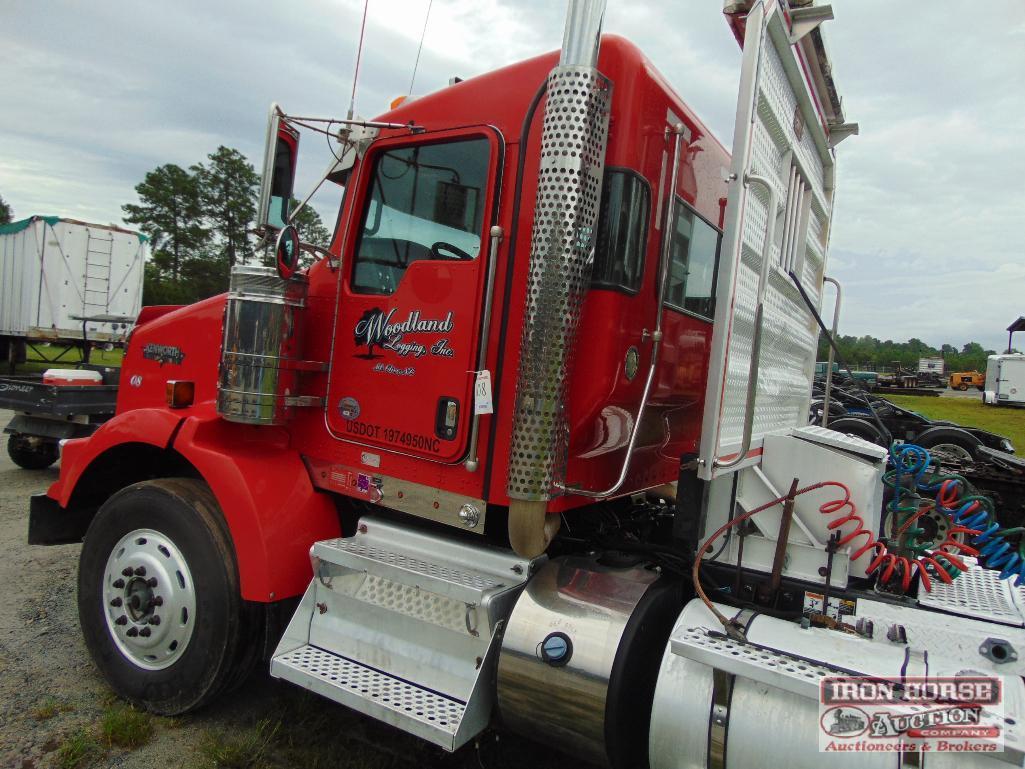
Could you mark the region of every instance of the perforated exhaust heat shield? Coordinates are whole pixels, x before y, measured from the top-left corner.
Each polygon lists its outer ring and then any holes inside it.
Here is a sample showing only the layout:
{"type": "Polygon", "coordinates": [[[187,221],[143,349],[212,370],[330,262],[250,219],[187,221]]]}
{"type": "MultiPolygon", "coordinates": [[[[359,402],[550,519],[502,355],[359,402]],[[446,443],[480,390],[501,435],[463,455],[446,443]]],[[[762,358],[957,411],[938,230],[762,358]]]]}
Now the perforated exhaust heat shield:
{"type": "Polygon", "coordinates": [[[530,258],[528,283],[507,491],[511,499],[534,501],[547,500],[564,480],[568,443],[566,397],[581,307],[590,280],[607,140],[612,83],[592,66],[562,63],[551,72],[541,142],[541,159],[530,258]]]}

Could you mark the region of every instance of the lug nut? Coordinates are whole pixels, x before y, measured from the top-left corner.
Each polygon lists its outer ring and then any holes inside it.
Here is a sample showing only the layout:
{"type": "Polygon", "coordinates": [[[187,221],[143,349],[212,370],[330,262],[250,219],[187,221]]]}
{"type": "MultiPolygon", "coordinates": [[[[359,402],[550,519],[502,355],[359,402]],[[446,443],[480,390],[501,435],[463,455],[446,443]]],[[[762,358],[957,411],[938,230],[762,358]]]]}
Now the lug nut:
{"type": "Polygon", "coordinates": [[[163,600],[161,596],[154,596],[151,601],[151,604],[158,607],[163,605],[163,600]]]}
{"type": "Polygon", "coordinates": [[[122,615],[115,619],[115,624],[121,626],[127,624],[127,619],[126,615],[122,615]]]}
{"type": "Polygon", "coordinates": [[[147,570],[142,566],[138,566],[134,571],[135,576],[145,576],[147,570]]]}
{"type": "Polygon", "coordinates": [[[147,581],[147,585],[152,588],[156,587],[158,583],[156,577],[150,577],[147,581]]]}
{"type": "Polygon", "coordinates": [[[110,601],[110,606],[115,607],[120,607],[122,604],[122,600],[120,597],[116,597],[110,601]]]}
{"type": "Polygon", "coordinates": [[[127,637],[134,637],[139,634],[139,630],[134,626],[128,629],[126,633],[127,637]]]}
{"type": "Polygon", "coordinates": [[[151,635],[151,631],[149,627],[144,627],[140,630],[139,631],[139,635],[143,637],[148,637],[151,635]]]}
{"type": "Polygon", "coordinates": [[[133,575],[133,571],[131,567],[126,567],[121,572],[123,576],[128,577],[132,576],[133,575]]]}
{"type": "Polygon", "coordinates": [[[149,620],[149,624],[154,625],[159,625],[161,621],[159,616],[157,615],[153,615],[149,620]]]}
{"type": "Polygon", "coordinates": [[[115,580],[112,584],[113,587],[119,589],[124,588],[125,584],[124,580],[119,578],[115,580]]]}

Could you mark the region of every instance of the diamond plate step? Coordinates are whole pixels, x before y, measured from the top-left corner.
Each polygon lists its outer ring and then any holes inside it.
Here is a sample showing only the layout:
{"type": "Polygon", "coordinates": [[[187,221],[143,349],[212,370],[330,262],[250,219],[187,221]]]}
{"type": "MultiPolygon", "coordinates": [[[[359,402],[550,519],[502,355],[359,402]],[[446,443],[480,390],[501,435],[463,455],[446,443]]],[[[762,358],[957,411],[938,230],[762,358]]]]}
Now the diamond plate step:
{"type": "Polygon", "coordinates": [[[453,542],[374,519],[363,519],[355,536],[316,542],[311,554],[324,562],[373,574],[386,579],[470,604],[482,604],[487,596],[523,583],[529,575],[530,562],[509,552],[453,542]]]}
{"type": "Polygon", "coordinates": [[[850,672],[821,663],[814,662],[776,650],[749,643],[742,643],[726,637],[724,633],[698,626],[675,630],[670,640],[671,651],[676,655],[689,658],[714,668],[757,681],[811,699],[817,699],[819,695],[819,682],[823,677],[841,675],[850,672]]]}
{"type": "Polygon", "coordinates": [[[524,560],[510,551],[460,541],[370,517],[361,518],[355,536],[318,542],[311,549],[315,575],[276,649],[270,673],[453,751],[489,725],[494,704],[494,677],[502,630],[522,586],[544,559],[524,560]]]}
{"type": "Polygon", "coordinates": [[[466,710],[465,704],[309,644],[274,658],[271,667],[272,675],[309,689],[327,698],[425,739],[450,751],[455,749],[458,731],[466,710]]]}
{"type": "Polygon", "coordinates": [[[1021,627],[1025,626],[1025,615],[1020,604],[1023,588],[1013,588],[1013,579],[1001,580],[997,571],[970,564],[968,570],[961,574],[948,585],[938,580],[933,580],[931,592],[919,591],[918,605],[934,610],[1021,627]]]}

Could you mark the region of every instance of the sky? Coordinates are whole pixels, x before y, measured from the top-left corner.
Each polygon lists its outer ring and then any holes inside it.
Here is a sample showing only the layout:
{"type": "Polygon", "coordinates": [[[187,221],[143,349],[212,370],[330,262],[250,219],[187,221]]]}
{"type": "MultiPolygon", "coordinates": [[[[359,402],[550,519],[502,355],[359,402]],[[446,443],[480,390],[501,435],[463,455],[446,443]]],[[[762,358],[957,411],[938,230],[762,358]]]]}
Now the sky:
{"type": "MultiPolygon", "coordinates": [[[[1025,1],[903,3],[886,0],[833,0],[836,19],[824,27],[847,119],[860,123],[861,133],[838,147],[838,188],[828,269],[845,287],[840,333],[901,340],[917,337],[935,346],[976,341],[999,352],[1006,344],[1006,326],[1025,311],[1025,1]]],[[[99,222],[121,223],[121,205],[137,201],[133,190],[147,171],[167,162],[191,166],[223,144],[240,150],[255,162],[261,155],[268,105],[278,101],[290,114],[345,116],[351,90],[363,0],[309,0],[287,3],[187,0],[165,3],[6,0],[0,36],[0,193],[17,215],[52,214],[99,222]]],[[[356,110],[367,118],[384,111],[392,98],[408,92],[428,7],[431,2],[413,93],[433,92],[455,75],[465,78],[560,46],[565,3],[556,0],[370,0],[356,110]]],[[[636,41],[726,146],[731,147],[741,53],[721,15],[722,0],[610,0],[604,29],[636,41]]],[[[325,141],[313,134],[303,137],[297,192],[310,190],[330,159],[325,141]]],[[[330,190],[312,202],[331,226],[338,192],[330,190]]]]}

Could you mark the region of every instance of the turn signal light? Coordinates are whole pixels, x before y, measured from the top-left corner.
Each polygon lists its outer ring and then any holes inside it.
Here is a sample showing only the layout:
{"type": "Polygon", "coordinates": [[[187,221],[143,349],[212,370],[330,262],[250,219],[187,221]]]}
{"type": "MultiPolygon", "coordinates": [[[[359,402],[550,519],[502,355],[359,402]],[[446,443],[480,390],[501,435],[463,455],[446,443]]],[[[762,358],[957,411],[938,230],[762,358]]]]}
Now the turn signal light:
{"type": "Polygon", "coordinates": [[[193,381],[177,380],[168,380],[166,384],[166,398],[168,406],[172,408],[184,408],[192,405],[194,401],[195,389],[195,385],[193,381]]]}

